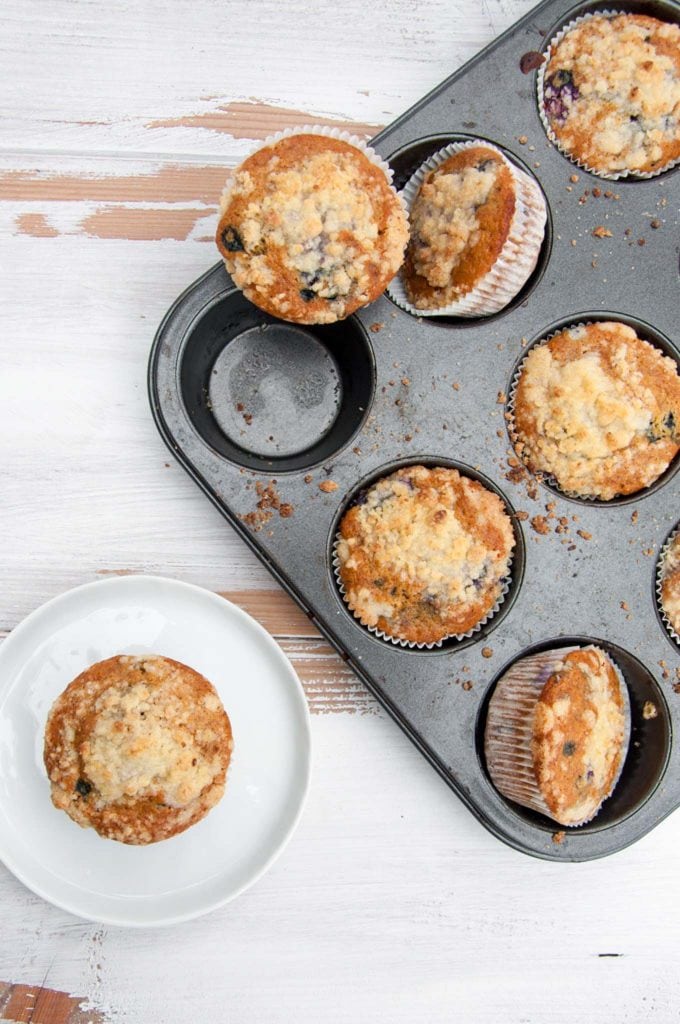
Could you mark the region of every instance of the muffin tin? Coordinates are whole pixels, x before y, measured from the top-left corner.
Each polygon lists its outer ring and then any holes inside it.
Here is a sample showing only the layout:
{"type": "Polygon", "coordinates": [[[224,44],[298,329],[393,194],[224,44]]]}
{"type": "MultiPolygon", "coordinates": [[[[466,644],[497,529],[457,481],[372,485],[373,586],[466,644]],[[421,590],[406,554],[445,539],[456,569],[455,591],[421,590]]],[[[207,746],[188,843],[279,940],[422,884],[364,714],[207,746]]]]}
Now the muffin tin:
{"type": "MultiPolygon", "coordinates": [[[[538,265],[522,291],[504,311],[482,319],[415,318],[384,297],[343,322],[321,328],[280,322],[256,309],[235,289],[221,263],[210,270],[179,297],[159,327],[150,357],[149,386],[153,415],[169,449],[481,822],[504,842],[527,853],[552,860],[582,861],[615,852],[644,835],[680,804],[680,745],[673,742],[673,724],[680,721],[680,694],[674,691],[678,650],[657,616],[654,573],[660,548],[679,518],[678,460],[657,484],[636,496],[605,503],[571,499],[540,481],[533,486],[508,462],[507,395],[526,348],[564,325],[601,318],[624,319],[680,362],[677,313],[680,295],[677,241],[680,175],[677,168],[651,180],[606,182],[577,168],[548,141],[536,108],[535,69],[523,72],[560,26],[586,11],[611,9],[612,5],[547,0],[377,136],[371,144],[393,167],[398,187],[430,153],[451,141],[479,138],[493,142],[538,179],[548,202],[548,226],[538,265]],[[400,466],[417,463],[453,465],[501,492],[514,518],[517,540],[510,590],[498,613],[471,637],[423,651],[399,648],[370,634],[345,607],[332,570],[332,546],[339,518],[363,486],[400,466]],[[504,800],[487,778],[482,737],[488,700],[496,679],[516,658],[540,649],[595,642],[609,652],[624,673],[632,703],[631,747],[616,791],[592,823],[561,831],[555,823],[504,800]],[[598,225],[612,231],[611,237],[591,234],[598,225]]],[[[680,5],[667,1],[614,5],[680,22],[680,5]]]]}

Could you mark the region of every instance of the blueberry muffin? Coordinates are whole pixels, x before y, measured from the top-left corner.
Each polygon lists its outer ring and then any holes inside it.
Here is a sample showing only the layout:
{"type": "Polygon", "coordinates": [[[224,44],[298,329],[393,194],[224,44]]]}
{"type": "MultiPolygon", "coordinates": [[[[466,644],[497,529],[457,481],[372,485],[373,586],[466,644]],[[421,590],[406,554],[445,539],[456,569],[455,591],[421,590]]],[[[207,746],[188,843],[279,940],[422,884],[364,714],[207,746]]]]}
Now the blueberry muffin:
{"type": "MultiPolygon", "coordinates": [[[[427,313],[435,310],[473,314],[491,313],[507,304],[521,288],[535,267],[543,237],[546,214],[542,192],[529,177],[510,164],[498,150],[481,144],[459,148],[449,155],[442,150],[443,161],[436,156],[425,166],[435,165],[423,175],[420,171],[413,179],[421,181],[410,207],[410,238],[401,277],[407,300],[415,310],[427,313]]],[[[411,194],[408,185],[404,194],[411,194]]]]}
{"type": "Polygon", "coordinates": [[[531,471],[552,477],[560,488],[571,494],[605,500],[634,493],[650,485],[667,469],[680,447],[680,379],[675,361],[644,340],[640,339],[632,328],[620,322],[601,322],[569,328],[533,348],[522,365],[516,387],[511,427],[517,453],[531,471]]]}
{"type": "Polygon", "coordinates": [[[645,15],[619,14],[615,16],[597,15],[581,19],[550,47],[547,63],[539,77],[540,102],[549,129],[560,148],[575,160],[597,173],[617,176],[632,173],[653,174],[680,158],[680,27],[645,15]]]}
{"type": "Polygon", "coordinates": [[[473,629],[493,611],[503,596],[515,539],[511,522],[502,500],[478,482],[461,475],[455,469],[414,465],[389,474],[367,489],[341,519],[335,555],[338,575],[348,606],[361,623],[392,640],[430,646],[452,635],[461,635],[473,629]]]}
{"type": "Polygon", "coordinates": [[[564,826],[577,826],[591,820],[614,789],[626,757],[630,730],[629,700],[626,687],[608,655],[596,645],[582,648],[568,648],[525,657],[516,662],[497,683],[489,704],[485,733],[485,752],[488,770],[494,785],[508,799],[542,813],[564,826]]]}
{"type": "Polygon", "coordinates": [[[676,634],[680,636],[680,532],[676,532],[665,550],[660,568],[660,586],[659,591],[662,610],[672,629],[676,634]]]}
{"type": "Polygon", "coordinates": [[[158,656],[115,656],[90,666],[65,689],[52,706],[45,729],[44,760],[51,787],[52,802],[83,827],[93,827],[101,836],[128,844],[150,844],[173,836],[199,821],[222,797],[233,744],[229,719],[213,686],[204,677],[180,662],[158,656]]]}
{"type": "Polygon", "coordinates": [[[408,235],[406,214],[383,169],[361,149],[341,139],[302,132],[277,140],[253,153],[238,167],[224,196],[216,240],[232,279],[250,301],[269,313],[286,320],[306,324],[335,322],[377,298],[400,267],[408,235]]]}

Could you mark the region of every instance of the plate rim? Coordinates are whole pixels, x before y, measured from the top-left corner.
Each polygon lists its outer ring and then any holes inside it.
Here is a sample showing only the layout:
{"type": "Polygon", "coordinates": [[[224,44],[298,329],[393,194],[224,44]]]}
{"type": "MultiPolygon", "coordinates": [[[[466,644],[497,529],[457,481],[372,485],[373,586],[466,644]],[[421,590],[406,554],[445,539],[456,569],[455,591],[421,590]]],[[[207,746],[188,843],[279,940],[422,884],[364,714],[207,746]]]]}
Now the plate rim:
{"type": "MultiPolygon", "coordinates": [[[[104,925],[125,928],[146,928],[167,927],[204,916],[230,903],[260,880],[284,851],[298,826],[308,798],[311,780],[312,760],[311,723],[309,707],[302,683],[291,662],[274,638],[258,620],[229,599],[212,590],[172,577],[153,574],[134,573],[114,576],[81,584],[59,593],[31,611],[12,629],[0,645],[0,667],[5,656],[4,652],[16,644],[15,636],[20,638],[34,626],[35,620],[51,611],[54,607],[77,594],[97,590],[98,593],[122,585],[134,587],[142,583],[198,594],[219,608],[226,606],[240,618],[252,626],[272,652],[290,680],[297,704],[302,712],[301,721],[306,742],[304,777],[297,808],[281,838],[263,864],[239,887],[227,895],[189,912],[160,916],[152,920],[133,920],[108,914],[96,915],[76,908],[68,901],[48,895],[41,886],[29,880],[12,856],[8,856],[4,840],[0,834],[0,862],[24,886],[46,902],[81,919],[104,925]]],[[[9,688],[0,682],[0,702],[2,702],[9,688]]],[[[0,703],[0,717],[4,714],[0,703]]]]}

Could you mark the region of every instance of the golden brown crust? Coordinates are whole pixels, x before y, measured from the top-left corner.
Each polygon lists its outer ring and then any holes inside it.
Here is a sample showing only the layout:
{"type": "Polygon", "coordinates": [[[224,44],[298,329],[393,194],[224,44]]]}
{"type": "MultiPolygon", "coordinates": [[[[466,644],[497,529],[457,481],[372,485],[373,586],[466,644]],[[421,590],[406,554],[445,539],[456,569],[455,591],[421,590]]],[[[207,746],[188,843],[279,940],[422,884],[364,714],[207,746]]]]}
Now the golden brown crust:
{"type": "Polygon", "coordinates": [[[415,466],[402,468],[375,483],[341,519],[336,553],[346,600],[360,622],[392,637],[412,643],[429,644],[472,629],[492,610],[502,594],[502,581],[507,577],[514,539],[511,522],[501,499],[481,485],[451,468],[415,466]]]}
{"type": "Polygon", "coordinates": [[[270,314],[298,323],[326,323],[341,319],[378,297],[400,267],[409,230],[404,209],[382,170],[362,151],[349,143],[325,136],[300,133],[263,147],[245,160],[237,169],[225,195],[216,240],[232,278],[248,299],[270,314]]]}
{"type": "Polygon", "coordinates": [[[645,15],[621,14],[614,17],[596,16],[577,24],[553,47],[545,71],[543,105],[552,130],[561,146],[577,160],[596,171],[608,173],[633,172],[654,173],[680,157],[680,27],[645,15]]]}
{"type": "Polygon", "coordinates": [[[626,711],[620,682],[613,665],[605,653],[597,647],[592,646],[568,653],[561,667],[548,678],[536,707],[533,731],[532,753],[538,785],[552,816],[561,824],[577,824],[592,817],[613,788],[626,753],[626,711]]]}
{"type": "Polygon", "coordinates": [[[157,656],[115,656],[90,666],[67,687],[51,708],[45,731],[44,758],[54,804],[83,827],[93,827],[100,835],[129,844],[146,844],[169,838],[199,821],[221,799],[233,745],[230,722],[214,688],[203,676],[179,662],[157,656]]]}
{"type": "Polygon", "coordinates": [[[567,492],[609,500],[615,496],[634,493],[656,481],[678,452],[680,444],[680,379],[675,361],[638,337],[632,328],[618,322],[603,322],[568,329],[532,349],[524,362],[516,388],[512,426],[517,453],[533,472],[548,474],[567,492]]]}
{"type": "Polygon", "coordinates": [[[426,310],[445,307],[470,292],[495,264],[509,235],[517,200],[514,179],[506,162],[496,150],[479,145],[455,153],[426,175],[411,209],[411,234],[404,265],[404,284],[409,301],[418,308],[426,310]]]}
{"type": "Polygon", "coordinates": [[[680,636],[680,532],[673,539],[669,545],[663,560],[661,582],[661,598],[662,608],[674,631],[680,636]]]}

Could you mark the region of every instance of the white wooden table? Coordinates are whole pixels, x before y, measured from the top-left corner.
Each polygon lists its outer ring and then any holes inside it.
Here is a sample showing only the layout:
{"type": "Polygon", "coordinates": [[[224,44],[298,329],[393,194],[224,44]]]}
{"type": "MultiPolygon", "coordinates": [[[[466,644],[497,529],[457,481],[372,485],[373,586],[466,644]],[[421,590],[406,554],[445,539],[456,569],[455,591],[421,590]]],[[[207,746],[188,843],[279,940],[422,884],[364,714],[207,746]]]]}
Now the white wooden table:
{"type": "Polygon", "coordinates": [[[217,259],[212,242],[217,200],[227,172],[256,140],[283,126],[312,121],[350,124],[366,135],[392,119],[530,7],[530,0],[318,0],[5,0],[0,8],[0,538],[0,629],[5,636],[31,609],[65,589],[113,573],[159,573],[223,592],[259,618],[291,657],[305,684],[313,716],[314,772],[311,796],[298,833],[272,871],[240,900],[196,922],[161,931],[131,932],[86,924],[42,902],[0,867],[0,1019],[47,1024],[148,1024],[379,1021],[521,1024],[680,1020],[677,952],[680,935],[680,813],[632,848],[604,861],[575,866],[538,862],[507,849],[477,823],[321,639],[166,452],[149,414],[144,373],[155,326],[176,294],[217,259]]]}

